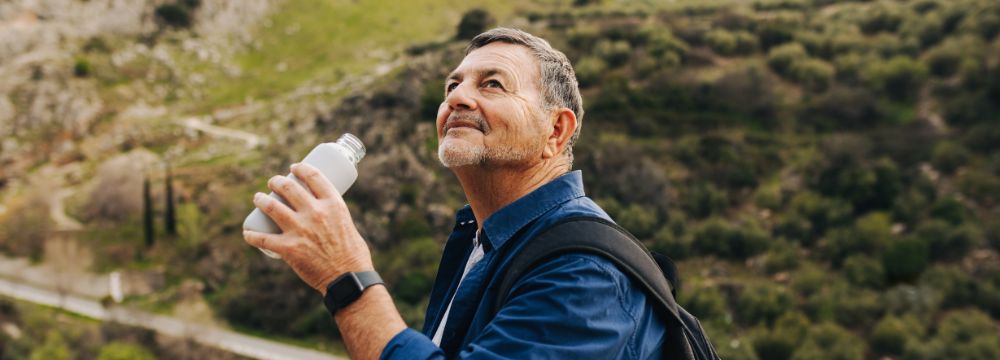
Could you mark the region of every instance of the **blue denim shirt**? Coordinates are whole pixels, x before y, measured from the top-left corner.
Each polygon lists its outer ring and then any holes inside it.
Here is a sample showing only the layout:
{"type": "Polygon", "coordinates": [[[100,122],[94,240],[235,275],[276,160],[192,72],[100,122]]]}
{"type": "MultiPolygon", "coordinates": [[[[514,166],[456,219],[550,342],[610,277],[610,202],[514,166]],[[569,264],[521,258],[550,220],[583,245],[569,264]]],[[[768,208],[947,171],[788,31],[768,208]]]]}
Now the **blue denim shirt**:
{"type": "Polygon", "coordinates": [[[423,332],[407,329],[396,335],[383,350],[381,359],[441,359],[445,358],[516,359],[640,359],[661,358],[659,349],[666,325],[655,313],[640,287],[636,285],[611,262],[599,256],[587,254],[570,254],[559,257],[525,273],[513,287],[506,303],[494,317],[491,313],[498,285],[511,258],[499,258],[497,248],[523,246],[525,242],[555,222],[566,217],[586,215],[609,219],[608,215],[584,194],[581,171],[573,171],[556,179],[501,209],[485,220],[481,237],[486,255],[468,273],[458,287],[468,257],[472,250],[477,224],[468,205],[457,212],[455,226],[447,241],[428,307],[423,332]],[[453,295],[454,299],[440,348],[430,341],[453,295]]]}

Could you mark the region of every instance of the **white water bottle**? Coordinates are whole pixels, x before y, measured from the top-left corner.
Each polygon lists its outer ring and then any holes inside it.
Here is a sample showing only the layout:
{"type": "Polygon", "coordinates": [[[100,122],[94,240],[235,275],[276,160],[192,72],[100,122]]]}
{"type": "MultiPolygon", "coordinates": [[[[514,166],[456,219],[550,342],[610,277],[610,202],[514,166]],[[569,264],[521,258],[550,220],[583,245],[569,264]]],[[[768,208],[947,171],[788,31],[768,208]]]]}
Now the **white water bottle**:
{"type": "MultiPolygon", "coordinates": [[[[362,142],[352,134],[346,133],[333,143],[323,143],[315,147],[301,162],[315,166],[330,181],[342,195],[357,179],[357,164],[365,155],[365,148],[362,142]]],[[[281,229],[267,216],[259,208],[255,208],[243,223],[243,229],[274,234],[281,233],[281,229]]],[[[280,255],[265,249],[258,249],[268,256],[280,260],[280,255]]],[[[269,195],[287,205],[287,201],[272,191],[269,195]]],[[[308,189],[304,183],[293,175],[287,175],[308,189]]]]}

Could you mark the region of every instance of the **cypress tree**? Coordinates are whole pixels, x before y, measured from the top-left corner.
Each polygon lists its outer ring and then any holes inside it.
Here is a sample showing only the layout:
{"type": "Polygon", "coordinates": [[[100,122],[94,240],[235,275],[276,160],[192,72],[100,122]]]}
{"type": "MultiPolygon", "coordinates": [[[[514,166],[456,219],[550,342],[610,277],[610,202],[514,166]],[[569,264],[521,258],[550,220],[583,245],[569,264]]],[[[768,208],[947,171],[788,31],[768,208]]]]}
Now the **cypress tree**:
{"type": "Polygon", "coordinates": [[[145,178],[143,182],[143,219],[145,243],[147,247],[151,247],[155,240],[155,234],[152,197],[151,195],[149,179],[145,178]]]}
{"type": "Polygon", "coordinates": [[[166,232],[170,235],[177,235],[177,226],[172,181],[172,175],[170,166],[168,162],[166,170],[166,188],[165,195],[166,199],[165,218],[166,232]]]}

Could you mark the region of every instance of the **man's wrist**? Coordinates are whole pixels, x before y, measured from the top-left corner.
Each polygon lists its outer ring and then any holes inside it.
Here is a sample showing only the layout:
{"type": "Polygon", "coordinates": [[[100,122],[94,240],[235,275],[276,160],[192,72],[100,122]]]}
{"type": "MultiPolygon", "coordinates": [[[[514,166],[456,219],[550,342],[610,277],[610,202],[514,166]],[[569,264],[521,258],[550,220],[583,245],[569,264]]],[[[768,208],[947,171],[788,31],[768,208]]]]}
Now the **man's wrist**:
{"type": "Polygon", "coordinates": [[[324,304],[330,313],[334,315],[340,310],[350,305],[359,299],[369,287],[385,283],[376,271],[363,271],[361,272],[348,272],[343,274],[328,284],[324,296],[324,304]]]}

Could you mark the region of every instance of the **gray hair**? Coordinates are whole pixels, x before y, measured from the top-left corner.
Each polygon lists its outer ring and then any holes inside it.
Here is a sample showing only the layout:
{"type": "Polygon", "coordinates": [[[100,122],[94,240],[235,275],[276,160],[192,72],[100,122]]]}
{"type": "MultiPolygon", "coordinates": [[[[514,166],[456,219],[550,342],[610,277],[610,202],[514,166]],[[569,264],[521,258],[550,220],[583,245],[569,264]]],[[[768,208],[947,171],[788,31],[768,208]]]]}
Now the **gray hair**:
{"type": "Polygon", "coordinates": [[[549,110],[559,107],[566,107],[573,111],[577,119],[577,126],[564,151],[572,166],[573,158],[572,147],[579,137],[584,113],[578,82],[572,65],[565,54],[553,48],[546,40],[523,31],[515,29],[499,27],[480,34],[474,37],[467,46],[465,54],[494,42],[500,42],[525,46],[530,50],[539,63],[541,76],[539,86],[544,95],[543,107],[549,110]]]}

